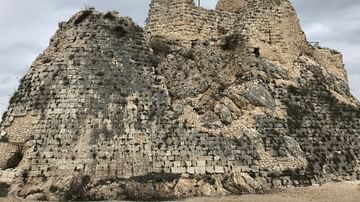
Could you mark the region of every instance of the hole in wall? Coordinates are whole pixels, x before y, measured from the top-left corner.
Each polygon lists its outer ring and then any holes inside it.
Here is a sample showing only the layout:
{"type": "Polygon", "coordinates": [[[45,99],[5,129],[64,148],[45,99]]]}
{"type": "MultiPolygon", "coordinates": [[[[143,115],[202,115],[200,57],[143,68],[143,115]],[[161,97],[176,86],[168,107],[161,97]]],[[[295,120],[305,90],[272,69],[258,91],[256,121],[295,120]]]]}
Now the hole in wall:
{"type": "Polygon", "coordinates": [[[260,57],[260,48],[256,47],[257,48],[254,48],[253,52],[255,56],[256,57],[260,57]]]}

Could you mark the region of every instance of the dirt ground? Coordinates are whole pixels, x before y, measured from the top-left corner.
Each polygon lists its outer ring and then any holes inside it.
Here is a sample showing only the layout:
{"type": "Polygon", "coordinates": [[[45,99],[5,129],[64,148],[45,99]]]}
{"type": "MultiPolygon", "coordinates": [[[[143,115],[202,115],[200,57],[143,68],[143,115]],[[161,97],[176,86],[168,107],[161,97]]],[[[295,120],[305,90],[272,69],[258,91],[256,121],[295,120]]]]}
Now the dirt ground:
{"type": "Polygon", "coordinates": [[[254,195],[232,196],[216,198],[195,198],[184,200],[187,202],[219,202],[217,201],[226,202],[360,202],[360,182],[354,182],[332,183],[326,184],[320,187],[310,187],[289,189],[289,190],[277,193],[261,195],[254,195]]]}
{"type": "MultiPolygon", "coordinates": [[[[301,188],[296,188],[287,190],[282,192],[269,194],[259,195],[249,195],[235,196],[207,198],[206,197],[192,198],[184,200],[184,202],[360,202],[360,181],[356,182],[331,183],[321,186],[317,186],[301,188]]],[[[19,200],[4,198],[0,198],[0,202],[14,202],[19,200]]]]}

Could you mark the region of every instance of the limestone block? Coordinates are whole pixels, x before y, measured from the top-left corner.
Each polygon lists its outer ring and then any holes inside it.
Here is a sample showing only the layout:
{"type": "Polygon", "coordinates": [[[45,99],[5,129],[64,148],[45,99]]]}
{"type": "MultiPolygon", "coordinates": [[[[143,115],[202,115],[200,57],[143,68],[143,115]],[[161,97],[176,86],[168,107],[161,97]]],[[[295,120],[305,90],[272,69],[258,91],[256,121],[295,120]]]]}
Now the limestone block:
{"type": "Polygon", "coordinates": [[[186,173],[187,170],[185,169],[187,168],[181,167],[171,167],[171,173],[186,173]]]}
{"type": "Polygon", "coordinates": [[[214,172],[217,173],[224,173],[225,171],[224,172],[224,167],[222,166],[214,166],[214,172]]]}
{"type": "Polygon", "coordinates": [[[205,174],[206,172],[206,171],[205,167],[195,167],[195,173],[198,174],[205,174]]]}
{"type": "Polygon", "coordinates": [[[204,160],[200,160],[196,162],[196,166],[199,167],[205,167],[206,165],[206,161],[204,160]]]}
{"type": "Polygon", "coordinates": [[[186,172],[191,174],[195,174],[195,167],[187,167],[186,172]]]}

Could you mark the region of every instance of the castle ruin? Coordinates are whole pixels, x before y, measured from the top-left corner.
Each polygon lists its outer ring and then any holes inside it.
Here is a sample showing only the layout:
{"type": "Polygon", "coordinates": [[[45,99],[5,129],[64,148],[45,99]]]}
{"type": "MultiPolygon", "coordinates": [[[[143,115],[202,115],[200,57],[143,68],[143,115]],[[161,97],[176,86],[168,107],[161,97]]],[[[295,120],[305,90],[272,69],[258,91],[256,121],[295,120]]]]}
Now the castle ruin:
{"type": "Polygon", "coordinates": [[[117,12],[101,13],[93,9],[81,11],[65,22],[59,24],[59,29],[51,39],[49,46],[34,62],[23,79],[18,90],[11,99],[9,108],[0,126],[0,190],[6,188],[8,195],[30,199],[64,200],[141,199],[167,199],[197,196],[213,196],[233,194],[262,193],[278,188],[304,186],[324,183],[329,181],[356,180],[360,178],[360,104],[350,93],[341,54],[334,50],[309,44],[300,26],[296,13],[289,0],[219,0],[216,10],[209,10],[196,6],[192,0],[151,0],[148,21],[144,29],[134,24],[130,18],[119,16],[117,12]]]}

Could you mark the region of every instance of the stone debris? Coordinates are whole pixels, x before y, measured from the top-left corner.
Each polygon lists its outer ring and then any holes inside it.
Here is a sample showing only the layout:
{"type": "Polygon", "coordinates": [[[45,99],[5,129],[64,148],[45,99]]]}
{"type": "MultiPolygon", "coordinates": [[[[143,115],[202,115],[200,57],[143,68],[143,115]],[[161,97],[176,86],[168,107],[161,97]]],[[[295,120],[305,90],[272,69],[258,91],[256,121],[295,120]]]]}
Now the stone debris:
{"type": "Polygon", "coordinates": [[[243,1],[220,0],[216,10],[209,10],[195,6],[193,0],[151,0],[148,22],[144,29],[134,24],[130,18],[122,17],[116,12],[101,13],[92,8],[78,12],[67,22],[59,23],[59,29],[51,39],[49,47],[34,61],[11,100],[0,127],[0,194],[32,200],[100,200],[123,199],[134,200],[175,199],[197,196],[218,196],[234,194],[265,193],[275,189],[313,185],[333,181],[360,180],[360,104],[350,93],[341,54],[333,50],[309,44],[301,28],[295,11],[288,0],[265,0],[243,1]]]}

